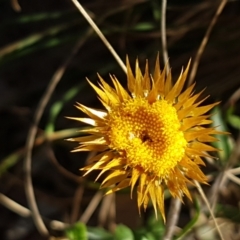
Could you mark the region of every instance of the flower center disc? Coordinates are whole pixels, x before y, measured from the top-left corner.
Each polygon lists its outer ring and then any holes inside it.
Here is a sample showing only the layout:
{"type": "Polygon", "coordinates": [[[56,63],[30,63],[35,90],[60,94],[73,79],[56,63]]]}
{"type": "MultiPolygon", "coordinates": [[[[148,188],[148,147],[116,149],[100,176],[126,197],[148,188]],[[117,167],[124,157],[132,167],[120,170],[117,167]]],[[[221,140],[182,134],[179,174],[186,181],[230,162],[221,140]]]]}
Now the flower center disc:
{"type": "Polygon", "coordinates": [[[177,113],[175,108],[164,100],[160,100],[153,103],[149,104],[147,100],[143,98],[135,98],[123,103],[119,106],[115,107],[108,115],[108,124],[107,141],[109,141],[110,148],[117,150],[122,155],[125,157],[128,166],[134,168],[139,168],[148,173],[160,177],[166,176],[177,164],[183,157],[185,153],[185,149],[187,142],[182,131],[180,130],[181,124],[178,119],[177,113]]]}

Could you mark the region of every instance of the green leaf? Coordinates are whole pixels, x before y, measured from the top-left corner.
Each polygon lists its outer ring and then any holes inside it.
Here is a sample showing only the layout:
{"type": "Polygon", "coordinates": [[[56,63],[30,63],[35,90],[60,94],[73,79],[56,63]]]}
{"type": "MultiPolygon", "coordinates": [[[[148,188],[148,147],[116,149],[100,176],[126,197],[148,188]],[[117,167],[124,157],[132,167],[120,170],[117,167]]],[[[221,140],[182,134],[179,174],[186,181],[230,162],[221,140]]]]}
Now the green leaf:
{"type": "Polygon", "coordinates": [[[152,30],[156,28],[154,24],[151,22],[143,22],[136,24],[133,29],[133,30],[140,31],[147,31],[152,30]]]}
{"type": "Polygon", "coordinates": [[[87,235],[87,231],[86,226],[82,223],[77,223],[72,227],[70,228],[65,231],[66,236],[70,239],[68,240],[88,240],[87,235]]]}
{"type": "MultiPolygon", "coordinates": [[[[215,147],[221,150],[218,152],[219,157],[222,162],[226,162],[226,161],[229,157],[233,148],[233,145],[229,136],[230,135],[221,134],[223,135],[216,135],[216,137],[219,141],[212,143],[214,147],[215,147]]],[[[219,131],[226,132],[228,131],[226,125],[225,121],[224,121],[222,112],[220,108],[219,107],[215,107],[212,112],[212,114],[211,118],[213,121],[213,126],[219,131]]]]}
{"type": "MultiPolygon", "coordinates": [[[[163,221],[162,217],[159,217],[159,219],[156,219],[156,217],[154,213],[149,218],[147,222],[147,228],[148,232],[154,235],[155,239],[160,239],[162,238],[165,231],[165,225],[163,221]]],[[[149,239],[151,239],[150,237],[149,239]]]]}
{"type": "Polygon", "coordinates": [[[64,105],[74,97],[83,89],[86,84],[86,80],[85,82],[83,82],[79,85],[73,87],[68,90],[64,95],[61,100],[57,101],[52,105],[50,109],[50,113],[49,120],[46,126],[45,132],[48,134],[54,132],[55,128],[55,122],[64,105]]]}
{"type": "Polygon", "coordinates": [[[188,224],[184,227],[180,233],[175,239],[182,239],[193,227],[196,223],[200,215],[200,207],[199,203],[197,199],[194,199],[195,211],[196,211],[194,216],[188,224]]]}
{"type": "Polygon", "coordinates": [[[230,125],[235,128],[239,130],[240,130],[240,117],[236,115],[232,115],[228,116],[228,119],[227,119],[230,125]]]}
{"type": "Polygon", "coordinates": [[[24,15],[19,17],[19,18],[15,20],[16,23],[20,23],[22,24],[26,23],[30,23],[32,24],[33,22],[46,21],[46,20],[50,21],[56,19],[58,19],[64,17],[66,18],[66,16],[73,13],[72,11],[66,10],[68,11],[59,12],[61,11],[53,12],[43,12],[35,14],[24,15]]]}
{"type": "Polygon", "coordinates": [[[228,122],[232,127],[237,129],[240,130],[240,116],[238,116],[234,114],[233,115],[234,109],[233,107],[230,107],[227,112],[227,120],[228,122]]]}
{"type": "Polygon", "coordinates": [[[224,204],[225,205],[217,204],[216,209],[218,216],[222,216],[222,217],[230,220],[234,222],[239,224],[240,222],[240,213],[238,208],[236,207],[224,204]]]}
{"type": "Polygon", "coordinates": [[[126,226],[121,224],[117,226],[114,234],[114,240],[134,240],[134,236],[132,230],[126,226]]]}
{"type": "Polygon", "coordinates": [[[102,228],[90,227],[88,227],[88,240],[114,240],[113,235],[108,232],[102,228]]]}
{"type": "Polygon", "coordinates": [[[119,224],[116,228],[114,235],[114,239],[117,240],[134,240],[134,236],[132,230],[126,226],[122,224],[119,224]]]}
{"type": "Polygon", "coordinates": [[[135,239],[140,240],[157,240],[159,239],[155,237],[152,233],[148,232],[147,233],[145,229],[141,229],[135,232],[134,233],[135,239]]]}
{"type": "MultiPolygon", "coordinates": [[[[52,27],[40,32],[32,34],[22,39],[15,42],[11,43],[8,45],[1,48],[0,49],[0,62],[6,56],[16,51],[20,51],[34,45],[34,44],[38,43],[42,40],[47,37],[55,37],[56,35],[65,31],[76,24],[76,22],[69,22],[71,23],[60,24],[56,26],[52,27]]],[[[57,44],[55,43],[57,42],[53,43],[51,44],[57,44]]]]}
{"type": "Polygon", "coordinates": [[[141,228],[134,231],[134,235],[136,240],[158,240],[163,238],[163,235],[165,231],[165,226],[162,219],[163,218],[157,219],[154,213],[147,219],[147,223],[141,228]]]}
{"type": "Polygon", "coordinates": [[[160,12],[161,6],[160,4],[161,2],[157,0],[151,0],[151,1],[153,16],[156,22],[160,22],[161,16],[161,10],[160,12]]]}
{"type": "Polygon", "coordinates": [[[0,166],[0,176],[6,172],[6,171],[17,163],[22,156],[23,155],[23,151],[18,151],[20,152],[13,153],[11,154],[1,161],[0,166]]]}

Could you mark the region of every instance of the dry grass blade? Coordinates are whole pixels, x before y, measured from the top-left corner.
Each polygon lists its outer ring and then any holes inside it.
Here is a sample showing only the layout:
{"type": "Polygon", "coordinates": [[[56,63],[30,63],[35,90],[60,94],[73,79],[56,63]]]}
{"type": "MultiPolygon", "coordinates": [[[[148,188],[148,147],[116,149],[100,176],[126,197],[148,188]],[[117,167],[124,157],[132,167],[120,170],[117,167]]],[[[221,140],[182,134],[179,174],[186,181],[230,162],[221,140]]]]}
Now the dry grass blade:
{"type": "MultiPolygon", "coordinates": [[[[114,222],[115,218],[115,203],[114,205],[115,199],[115,194],[111,194],[106,196],[105,196],[101,205],[101,208],[99,214],[99,225],[102,226],[106,225],[107,219],[113,220],[111,221],[114,222]]],[[[110,222],[110,230],[114,224],[110,222]]]]}
{"type": "Polygon", "coordinates": [[[233,174],[229,171],[227,173],[227,177],[234,182],[239,185],[240,185],[240,179],[233,174]]]}
{"type": "MultiPolygon", "coordinates": [[[[167,221],[166,231],[164,236],[163,239],[165,240],[171,240],[174,233],[174,229],[178,220],[181,207],[181,201],[178,199],[174,199],[174,197],[171,201],[171,206],[168,214],[167,221]]],[[[164,65],[166,66],[167,74],[169,71],[169,65],[167,64],[168,60],[167,40],[166,31],[166,16],[167,4],[167,0],[162,0],[161,22],[161,33],[162,47],[163,53],[164,65]]]]}
{"type": "Polygon", "coordinates": [[[202,55],[206,46],[211,33],[213,28],[216,23],[218,18],[223,10],[227,2],[227,0],[222,0],[219,5],[215,14],[211,21],[199,47],[194,61],[193,64],[189,79],[188,84],[189,87],[193,82],[196,75],[199,63],[202,55]]]}
{"type": "Polygon", "coordinates": [[[167,44],[166,27],[166,12],[167,4],[167,0],[162,0],[162,4],[161,19],[161,32],[162,48],[163,53],[164,65],[166,66],[167,74],[169,71],[169,66],[167,65],[168,59],[169,58],[168,55],[167,44]]]}
{"type": "Polygon", "coordinates": [[[71,180],[79,184],[83,182],[83,179],[77,175],[76,175],[73,173],[67,170],[62,166],[59,164],[52,149],[49,148],[45,151],[47,151],[47,154],[50,160],[54,165],[59,172],[63,175],[70,180],[71,180]]]}
{"type": "Polygon", "coordinates": [[[70,221],[72,224],[76,222],[79,216],[79,212],[84,191],[84,187],[83,185],[79,185],[75,192],[73,199],[73,204],[71,205],[73,205],[70,218],[70,221]]]}
{"type": "Polygon", "coordinates": [[[99,204],[102,198],[103,194],[101,191],[98,191],[94,196],[91,201],[88,205],[87,209],[85,211],[80,218],[79,221],[84,223],[86,224],[99,204]]]}
{"type": "Polygon", "coordinates": [[[86,38],[81,38],[74,47],[71,53],[63,63],[57,70],[50,81],[48,86],[40,101],[38,106],[37,106],[34,118],[33,124],[30,128],[27,138],[26,145],[26,155],[24,160],[24,164],[23,166],[25,174],[25,190],[28,203],[30,208],[32,212],[32,216],[35,224],[39,232],[44,236],[48,235],[49,233],[42,219],[37,206],[32,182],[31,173],[32,150],[33,148],[37,132],[37,127],[42,116],[46,106],[50,99],[54,90],[61,79],[67,67],[79,49],[85,42],[86,38]]]}
{"type": "Polygon", "coordinates": [[[240,134],[239,134],[236,142],[235,145],[234,149],[233,149],[229,159],[228,160],[227,164],[225,167],[224,171],[218,175],[213,185],[212,186],[209,196],[209,200],[212,207],[214,210],[215,205],[217,202],[219,194],[224,186],[226,186],[226,183],[228,179],[227,174],[228,171],[231,171],[231,169],[237,162],[240,155],[240,147],[239,149],[240,143],[240,134]]]}
{"type": "Polygon", "coordinates": [[[226,104],[230,105],[230,106],[235,104],[240,98],[240,88],[238,88],[231,96],[226,104]]]}
{"type": "Polygon", "coordinates": [[[101,31],[94,22],[89,15],[82,6],[77,0],[72,0],[72,1],[76,7],[81,13],[88,22],[92,28],[103,42],[107,48],[111,53],[114,57],[118,63],[119,65],[126,74],[127,72],[127,70],[125,65],[118,55],[114,49],[108,41],[101,31]]]}
{"type": "MultiPolygon", "coordinates": [[[[22,217],[28,217],[32,216],[32,212],[28,209],[19,204],[6,196],[0,193],[0,204],[1,204],[13,212],[22,217]]],[[[69,225],[63,222],[61,222],[57,220],[47,220],[51,222],[49,223],[52,228],[52,229],[59,230],[65,229],[65,228],[69,226],[69,225]]]]}
{"type": "Polygon", "coordinates": [[[167,222],[165,236],[164,234],[163,240],[171,240],[174,234],[175,227],[177,222],[178,221],[181,208],[182,203],[181,202],[180,200],[176,198],[172,198],[171,203],[170,209],[167,218],[167,222]]]}
{"type": "Polygon", "coordinates": [[[21,7],[18,1],[19,0],[11,0],[11,4],[13,9],[17,12],[20,12],[21,11],[21,7]]]}
{"type": "Polygon", "coordinates": [[[216,227],[218,233],[221,240],[224,240],[223,235],[220,229],[215,217],[213,212],[211,208],[208,200],[200,185],[197,181],[194,181],[195,184],[202,198],[206,205],[213,220],[216,227]]]}
{"type": "Polygon", "coordinates": [[[25,208],[19,204],[2,194],[0,192],[0,203],[7,208],[14,212],[20,216],[25,217],[30,217],[31,215],[31,211],[29,209],[25,208]]]}

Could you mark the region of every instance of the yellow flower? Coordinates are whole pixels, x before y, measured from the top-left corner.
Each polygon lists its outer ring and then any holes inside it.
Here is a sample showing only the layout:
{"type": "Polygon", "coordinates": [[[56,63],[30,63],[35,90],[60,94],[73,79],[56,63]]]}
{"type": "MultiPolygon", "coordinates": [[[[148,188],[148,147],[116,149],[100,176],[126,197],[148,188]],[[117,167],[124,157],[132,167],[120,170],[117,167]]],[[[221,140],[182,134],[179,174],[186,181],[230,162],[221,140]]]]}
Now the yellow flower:
{"type": "Polygon", "coordinates": [[[95,151],[99,153],[89,161],[89,165],[81,169],[86,171],[85,175],[95,170],[100,170],[99,176],[106,173],[101,186],[109,189],[107,193],[111,193],[130,186],[132,192],[135,186],[137,187],[137,206],[145,209],[151,199],[156,215],[159,209],[165,222],[164,205],[164,190],[168,189],[172,196],[181,199],[185,194],[190,200],[191,198],[187,185],[195,180],[204,184],[208,180],[198,165],[205,165],[201,158],[208,156],[208,151],[217,151],[217,149],[205,143],[217,141],[213,135],[221,133],[207,125],[213,123],[205,113],[219,103],[203,106],[199,106],[204,100],[199,101],[198,99],[202,92],[193,95],[194,84],[182,92],[189,68],[189,63],[185,71],[181,73],[176,83],[172,85],[171,73],[166,74],[166,66],[161,73],[158,56],[153,76],[149,74],[147,61],[144,76],[141,71],[137,59],[134,76],[127,58],[127,66],[128,92],[123,88],[115,76],[110,76],[113,83],[114,89],[99,76],[100,81],[99,88],[89,81],[106,110],[96,110],[77,103],[77,108],[89,116],[89,118],[72,118],[72,119],[89,124],[91,128],[79,131],[88,135],[68,140],[77,141],[80,145],[73,151],[95,151]]]}

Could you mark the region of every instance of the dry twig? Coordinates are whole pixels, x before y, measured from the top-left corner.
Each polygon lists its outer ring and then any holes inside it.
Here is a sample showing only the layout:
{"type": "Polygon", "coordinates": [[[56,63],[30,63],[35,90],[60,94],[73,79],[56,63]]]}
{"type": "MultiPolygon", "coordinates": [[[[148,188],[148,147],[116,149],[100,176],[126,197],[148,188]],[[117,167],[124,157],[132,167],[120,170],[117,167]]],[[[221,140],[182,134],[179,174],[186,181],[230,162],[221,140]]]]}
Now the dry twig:
{"type": "MultiPolygon", "coordinates": [[[[0,194],[0,203],[7,208],[13,212],[21,216],[22,217],[30,217],[32,216],[32,212],[28,209],[19,204],[1,193],[0,194]]],[[[45,219],[51,222],[49,224],[53,229],[58,230],[62,230],[69,226],[69,225],[63,222],[57,221],[59,220],[51,220],[45,219]]]]}
{"type": "Polygon", "coordinates": [[[211,21],[205,34],[199,47],[195,58],[193,64],[189,79],[188,84],[189,87],[193,82],[197,72],[199,63],[202,55],[206,46],[213,28],[216,23],[218,18],[223,10],[227,2],[227,0],[222,0],[219,5],[214,16],[211,21]]]}
{"type": "Polygon", "coordinates": [[[81,202],[84,191],[84,187],[83,185],[79,185],[75,192],[73,199],[73,206],[71,211],[70,222],[70,223],[74,223],[78,220],[79,216],[81,202]]]}
{"type": "MultiPolygon", "coordinates": [[[[172,198],[170,211],[169,211],[167,219],[168,219],[166,229],[166,231],[163,239],[166,240],[167,240],[171,239],[174,233],[174,229],[178,220],[181,207],[181,203],[179,199],[176,199],[172,198]]],[[[162,0],[161,22],[161,35],[163,54],[164,64],[167,68],[167,74],[169,71],[169,65],[167,64],[168,60],[167,40],[166,31],[166,14],[167,4],[167,0],[162,0]]]]}
{"type": "Polygon", "coordinates": [[[197,181],[194,181],[195,184],[197,189],[199,192],[202,198],[206,205],[213,220],[216,227],[218,233],[221,240],[224,240],[222,233],[217,222],[213,212],[210,205],[208,200],[200,185],[197,181]]]}
{"type": "MultiPolygon", "coordinates": [[[[26,144],[26,155],[24,161],[24,166],[23,166],[25,174],[25,190],[27,199],[30,209],[32,212],[32,216],[35,224],[39,232],[44,236],[49,234],[47,229],[42,219],[37,206],[32,182],[31,173],[32,150],[33,148],[37,132],[37,127],[42,116],[46,106],[50,99],[54,90],[61,79],[66,69],[78,51],[80,47],[84,44],[87,38],[81,38],[74,47],[71,53],[63,63],[57,70],[50,81],[49,84],[38,105],[35,112],[33,124],[30,128],[28,134],[26,144]]],[[[88,31],[86,37],[90,36],[91,32],[92,31],[88,31]]]]}
{"type": "Polygon", "coordinates": [[[237,162],[240,155],[240,147],[239,149],[240,143],[240,134],[239,134],[233,150],[229,158],[224,170],[219,174],[218,175],[213,185],[209,194],[209,200],[212,207],[212,209],[214,209],[220,193],[224,185],[225,186],[227,183],[228,179],[227,174],[226,174],[228,170],[232,169],[232,168],[236,163],[237,162]]]}
{"type": "Polygon", "coordinates": [[[161,35],[162,47],[163,53],[164,65],[166,66],[167,74],[169,71],[169,66],[167,65],[168,59],[167,43],[166,28],[166,12],[167,4],[167,0],[162,0],[161,15],[161,35]]]}
{"type": "MultiPolygon", "coordinates": [[[[109,220],[114,220],[115,218],[115,210],[111,208],[114,207],[115,209],[115,203],[114,205],[115,199],[115,195],[114,193],[106,196],[105,196],[101,205],[101,208],[99,212],[98,221],[100,226],[104,226],[109,218],[109,220]]],[[[111,222],[109,225],[113,225],[111,222]]]]}
{"type": "Polygon", "coordinates": [[[167,218],[167,220],[166,231],[164,235],[163,240],[171,240],[174,234],[175,227],[178,220],[179,219],[179,215],[181,208],[182,203],[181,202],[178,198],[172,198],[169,212],[167,218]]]}
{"type": "Polygon", "coordinates": [[[97,207],[102,198],[103,194],[102,191],[98,191],[94,196],[91,201],[88,205],[87,209],[85,211],[80,218],[79,221],[84,223],[86,224],[90,218],[97,207]]]}
{"type": "Polygon", "coordinates": [[[21,7],[18,1],[19,0],[11,0],[11,4],[13,9],[17,12],[20,12],[21,11],[21,7]]]}
{"type": "Polygon", "coordinates": [[[79,2],[76,0],[71,0],[83,16],[88,22],[92,28],[103,42],[107,48],[113,56],[118,63],[119,65],[126,74],[127,72],[127,70],[125,65],[118,55],[114,49],[108,41],[101,31],[89,15],[79,2]]]}

